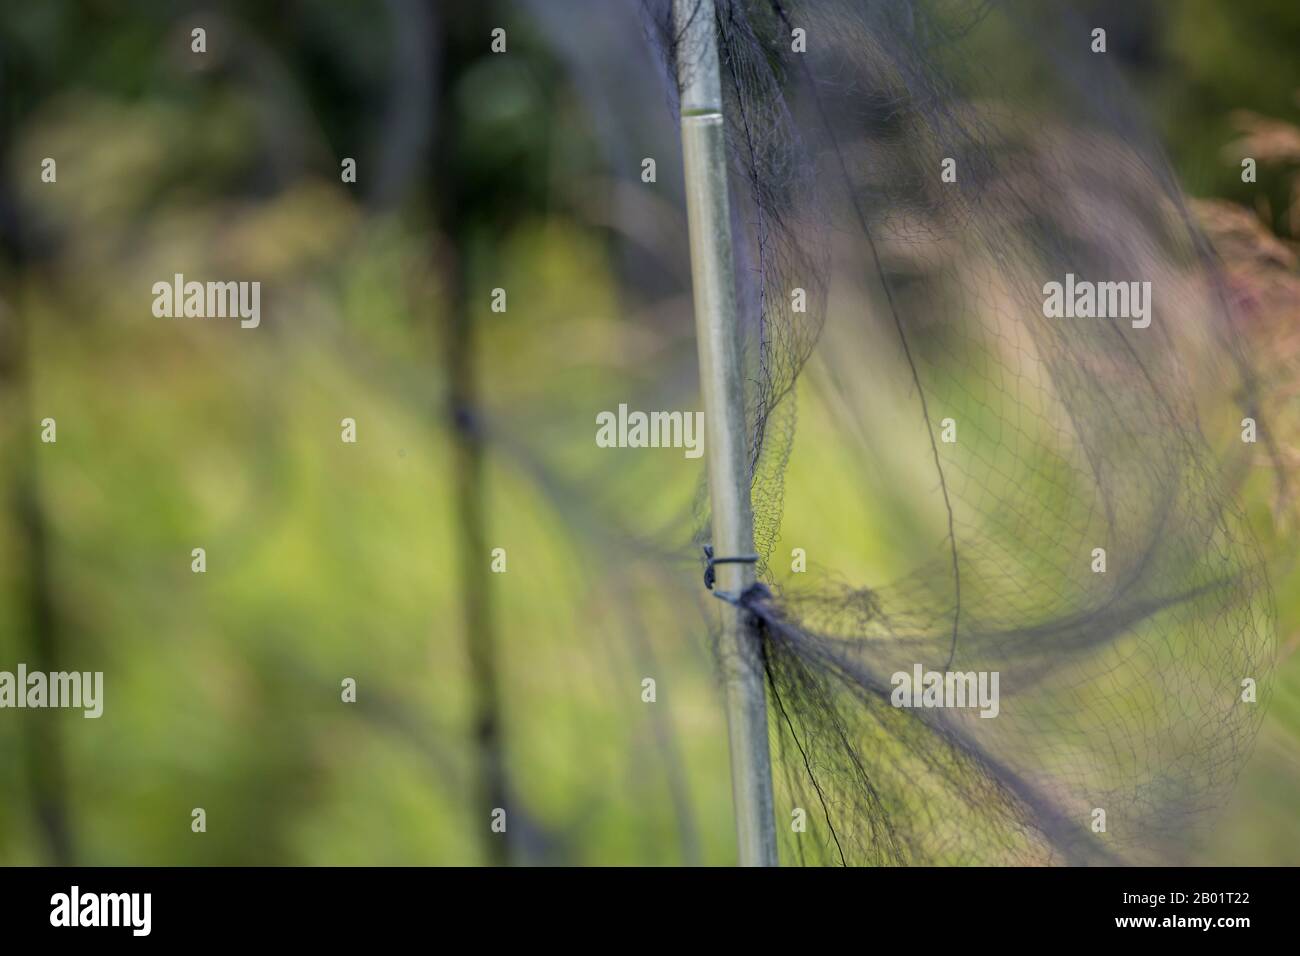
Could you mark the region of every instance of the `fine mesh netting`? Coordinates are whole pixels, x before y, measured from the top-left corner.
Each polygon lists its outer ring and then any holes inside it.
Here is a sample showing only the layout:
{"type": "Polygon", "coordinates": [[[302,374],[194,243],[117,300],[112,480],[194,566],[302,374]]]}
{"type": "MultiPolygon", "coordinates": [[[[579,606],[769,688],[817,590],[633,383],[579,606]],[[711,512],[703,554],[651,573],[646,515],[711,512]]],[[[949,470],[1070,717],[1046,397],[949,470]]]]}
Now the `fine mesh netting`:
{"type": "MultiPolygon", "coordinates": [[[[782,861],[793,864],[1141,863],[1186,860],[1248,757],[1267,701],[1273,637],[1272,603],[1263,560],[1237,500],[1246,462],[1268,460],[1269,438],[1215,262],[1144,119],[1107,54],[1092,52],[1094,23],[1052,3],[716,0],[745,379],[755,540],[763,589],[746,601],[763,647],[782,861]],[[996,717],[965,707],[895,707],[896,675],[919,671],[998,675],[996,717]],[[796,569],[789,558],[804,540],[782,524],[787,505],[821,498],[836,540],[796,569]],[[1104,291],[1066,315],[1048,307],[1049,283],[1104,291]],[[1257,422],[1259,443],[1242,441],[1245,418],[1257,422]]],[[[670,0],[631,1],[583,14],[606,40],[596,49],[575,29],[575,4],[537,2],[531,9],[566,60],[610,162],[612,184],[568,200],[618,239],[623,330],[614,361],[589,359],[576,379],[636,408],[678,409],[697,399],[677,130],[678,36],[670,0]],[[613,24],[636,20],[656,64],[648,71],[613,24]],[[634,180],[641,156],[658,158],[659,183],[634,180]]],[[[698,586],[699,547],[710,542],[707,491],[699,478],[693,505],[637,495],[656,462],[632,452],[601,452],[584,475],[556,478],[535,435],[558,435],[529,419],[517,442],[593,561],[643,582],[616,590],[620,615],[661,636],[697,627],[686,587],[716,622],[725,609],[698,586]],[[681,609],[674,619],[646,610],[669,594],[681,609]]]]}
{"type": "MultiPolygon", "coordinates": [[[[602,416],[702,414],[677,84],[696,69],[680,48],[671,0],[395,0],[366,6],[306,1],[279,12],[235,2],[205,14],[210,53],[191,49],[195,16],[155,2],[126,17],[76,3],[18,4],[0,25],[0,72],[10,109],[0,195],[0,389],[15,497],[0,514],[9,559],[1,661],[107,671],[107,721],[3,724],[0,856],[19,861],[260,862],[719,863],[737,859],[723,679],[708,636],[736,611],[700,580],[711,536],[705,446],[601,440],[602,416]],[[265,283],[261,326],[150,312],[150,285],[182,274],[195,281],[265,283]],[[167,836],[201,798],[221,825],[199,842],[167,836]],[[64,43],[83,20],[111,43],[64,43]],[[58,416],[59,444],[36,439],[45,415],[58,416]],[[202,577],[188,561],[197,546],[212,560],[202,577]]],[[[1190,13],[1124,35],[1113,0],[879,0],[718,0],[698,7],[719,47],[759,589],[742,600],[762,655],[782,862],[813,864],[1161,863],[1204,860],[1199,843],[1248,758],[1270,697],[1274,622],[1268,578],[1294,556],[1277,457],[1295,453],[1282,400],[1295,401],[1294,256],[1252,210],[1220,201],[1210,228],[1230,267],[1223,274],[1150,128],[1118,71],[1127,44],[1162,83],[1202,90],[1151,50],[1185,42],[1190,13]],[[897,706],[898,679],[919,672],[999,680],[987,705],[897,706]],[[1264,288],[1270,301],[1246,306],[1275,355],[1245,354],[1241,300],[1264,288]],[[1048,308],[1051,284],[1089,289],[1095,316],[1048,308]]],[[[1286,791],[1288,713],[1282,714],[1271,761],[1209,856],[1287,855],[1287,822],[1264,817],[1286,791]]],[[[1183,134],[1174,141],[1207,166],[1268,152],[1183,134]]],[[[1197,57],[1203,68],[1237,68],[1246,40],[1197,57]]],[[[1220,85],[1221,104],[1253,100],[1249,86],[1220,85]]],[[[1210,127],[1219,102],[1192,110],[1210,127]]]]}
{"type": "MultiPolygon", "coordinates": [[[[1236,776],[1257,729],[1261,705],[1242,701],[1243,679],[1266,680],[1271,654],[1270,600],[1260,558],[1225,481],[1233,434],[1250,393],[1211,262],[1156,147],[1147,138],[1105,56],[1091,52],[1090,25],[1044,4],[718,2],[717,12],[746,352],[756,551],[770,560],[781,523],[784,472],[794,438],[795,382],[820,335],[819,380],[842,414],[837,442],[863,450],[859,494],[905,517],[890,544],[896,574],[886,580],[845,582],[828,568],[750,602],[764,646],[779,792],[777,817],[788,860],[843,863],[1112,862],[1175,857],[1236,776]],[[1001,707],[993,720],[968,711],[893,707],[892,674],[925,670],[999,673],[1001,707]],[[1150,282],[1148,316],[1046,317],[1045,284],[1150,282]],[[807,833],[783,825],[789,807],[808,808],[807,833]]],[[[681,75],[669,2],[648,3],[648,21],[671,74],[681,75]]]]}

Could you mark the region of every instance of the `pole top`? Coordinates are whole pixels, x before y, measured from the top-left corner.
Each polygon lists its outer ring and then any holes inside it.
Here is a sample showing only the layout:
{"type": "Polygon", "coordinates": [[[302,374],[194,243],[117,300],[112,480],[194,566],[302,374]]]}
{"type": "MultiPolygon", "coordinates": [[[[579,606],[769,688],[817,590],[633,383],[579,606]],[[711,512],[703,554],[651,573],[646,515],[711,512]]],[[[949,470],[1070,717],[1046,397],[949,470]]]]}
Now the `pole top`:
{"type": "Polygon", "coordinates": [[[681,111],[683,116],[715,113],[720,114],[722,105],[719,64],[715,32],[715,0],[673,0],[677,66],[681,111]]]}

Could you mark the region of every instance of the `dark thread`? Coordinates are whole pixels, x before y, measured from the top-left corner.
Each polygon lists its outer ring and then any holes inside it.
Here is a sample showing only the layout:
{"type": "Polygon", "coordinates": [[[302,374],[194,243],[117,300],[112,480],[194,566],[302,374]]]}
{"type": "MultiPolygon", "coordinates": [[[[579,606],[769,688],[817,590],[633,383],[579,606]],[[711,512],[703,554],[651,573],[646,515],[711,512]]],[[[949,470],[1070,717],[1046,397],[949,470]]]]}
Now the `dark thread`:
{"type": "Polygon", "coordinates": [[[847,867],[848,865],[821,787],[813,770],[809,757],[802,744],[785,708],[771,670],[766,648],[766,642],[764,642],[763,664],[767,682],[778,710],[790,731],[791,737],[802,757],[806,772],[817,794],[827,824],[839,854],[842,866],[847,867]]]}
{"type": "MultiPolygon", "coordinates": [[[[945,668],[950,668],[955,658],[960,623],[961,601],[961,587],[954,514],[925,393],[900,314],[895,303],[892,290],[884,270],[875,241],[853,184],[834,126],[830,121],[816,82],[806,62],[802,68],[809,83],[820,119],[829,136],[848,191],[855,216],[868,243],[876,271],[879,276],[913,381],[917,391],[946,510],[953,572],[955,601],[950,652],[945,668]]],[[[792,29],[792,24],[779,0],[770,0],[772,9],[788,29],[792,29]]]]}

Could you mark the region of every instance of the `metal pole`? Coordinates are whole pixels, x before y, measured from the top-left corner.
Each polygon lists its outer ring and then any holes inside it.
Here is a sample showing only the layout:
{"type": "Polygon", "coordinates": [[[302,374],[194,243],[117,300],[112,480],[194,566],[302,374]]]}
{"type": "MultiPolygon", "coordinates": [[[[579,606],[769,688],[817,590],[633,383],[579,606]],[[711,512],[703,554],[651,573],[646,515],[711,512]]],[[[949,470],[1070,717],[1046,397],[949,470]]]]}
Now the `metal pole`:
{"type": "MultiPolygon", "coordinates": [[[[682,136],[694,305],[706,431],[707,462],[712,512],[712,543],[716,557],[740,557],[753,553],[753,539],[740,340],[733,269],[723,115],[713,0],[674,0],[682,136]]],[[[726,608],[720,651],[727,706],[733,789],[740,866],[776,866],[777,860],[764,676],[759,645],[742,608],[726,608]]],[[[756,580],[752,563],[723,563],[716,566],[716,588],[738,596],[756,580]]]]}

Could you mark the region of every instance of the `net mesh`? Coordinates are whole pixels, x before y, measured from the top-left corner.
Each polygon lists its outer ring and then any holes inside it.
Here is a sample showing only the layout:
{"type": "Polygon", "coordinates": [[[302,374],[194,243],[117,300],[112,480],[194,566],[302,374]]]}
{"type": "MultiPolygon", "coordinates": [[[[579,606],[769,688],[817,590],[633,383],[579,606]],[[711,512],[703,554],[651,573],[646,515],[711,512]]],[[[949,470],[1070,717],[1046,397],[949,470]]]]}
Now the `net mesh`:
{"type": "MultiPolygon", "coordinates": [[[[756,547],[767,573],[778,535],[795,420],[795,382],[817,346],[817,382],[842,415],[835,441],[859,455],[858,493],[898,518],[888,547],[896,573],[881,581],[845,582],[833,570],[798,576],[812,585],[771,582],[773,597],[750,603],[764,647],[784,858],[805,863],[1135,862],[1178,858],[1231,785],[1251,747],[1263,706],[1242,699],[1245,678],[1266,689],[1272,642],[1271,602],[1262,561],[1234,497],[1231,464],[1247,447],[1234,437],[1252,392],[1211,256],[1189,219],[1173,179],[1106,56],[1092,52],[1092,26],[1042,3],[716,2],[746,363],[756,547]],[[926,671],[999,674],[1000,707],[994,720],[963,709],[895,707],[893,674],[926,671]],[[1129,309],[1103,317],[1048,317],[1046,283],[1138,283],[1129,309]],[[806,832],[782,824],[793,809],[807,810],[806,832]],[[1140,283],[1150,283],[1148,322],[1137,312],[1140,283]]],[[[682,75],[670,2],[650,0],[643,11],[668,76],[682,75]]]]}

